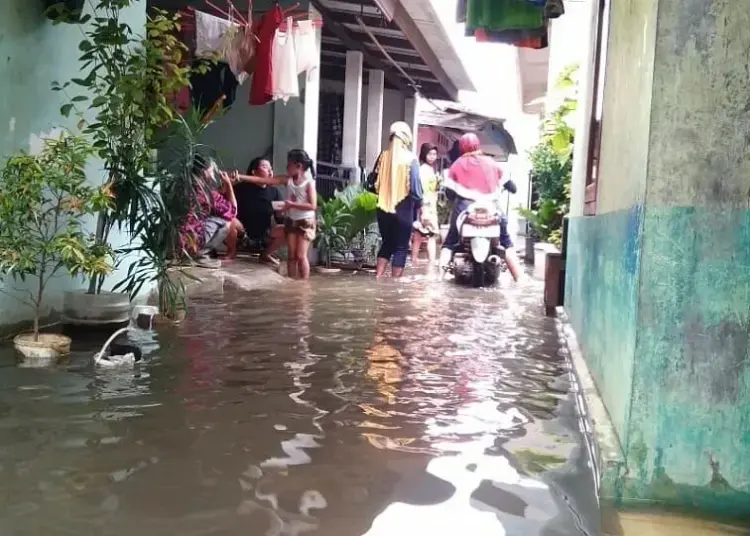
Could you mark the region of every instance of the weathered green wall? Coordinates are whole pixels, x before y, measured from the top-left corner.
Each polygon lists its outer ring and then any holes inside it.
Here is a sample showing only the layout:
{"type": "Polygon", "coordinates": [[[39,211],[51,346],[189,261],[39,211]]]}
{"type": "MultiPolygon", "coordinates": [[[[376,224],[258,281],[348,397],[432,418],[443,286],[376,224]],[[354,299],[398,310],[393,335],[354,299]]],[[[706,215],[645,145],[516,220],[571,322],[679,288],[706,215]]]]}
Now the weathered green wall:
{"type": "MultiPolygon", "coordinates": [[[[647,104],[649,120],[644,125],[630,120],[605,131],[604,151],[630,152],[630,140],[648,140],[643,208],[630,209],[631,214],[639,214],[641,232],[625,228],[626,210],[571,221],[566,306],[624,448],[628,471],[608,473],[602,492],[623,506],[667,505],[750,522],[750,354],[747,349],[750,329],[750,213],[748,209],[750,99],[748,61],[750,13],[742,2],[723,0],[658,0],[658,14],[644,24],[637,24],[632,10],[613,11],[614,28],[624,25],[635,42],[645,29],[657,27],[652,84],[645,89],[633,82],[630,86],[644,92],[641,100],[625,99],[608,85],[605,110],[620,107],[639,115],[635,102],[647,104]],[[627,299],[634,288],[637,296],[634,348],[632,342],[632,303],[627,299]],[[624,423],[618,396],[622,392],[631,392],[624,423]],[[626,271],[635,248],[640,266],[631,273],[626,271]],[[619,315],[621,326],[601,320],[619,315]],[[617,381],[631,384],[614,388],[616,396],[608,392],[617,381]],[[630,366],[629,377],[621,372],[630,366]]],[[[629,187],[610,183],[627,177],[602,174],[602,191],[626,195],[629,187]]],[[[622,55],[633,47],[610,46],[611,72],[624,69],[622,55]]],[[[622,2],[635,8],[640,2],[622,2]]]]}
{"type": "Polygon", "coordinates": [[[624,436],[631,398],[632,374],[636,335],[637,299],[642,205],[645,193],[650,108],[647,88],[651,86],[654,56],[655,0],[627,0],[613,3],[612,25],[609,31],[609,61],[606,67],[607,82],[604,89],[603,128],[598,205],[600,215],[595,218],[573,218],[570,222],[566,295],[566,306],[573,325],[618,433],[624,436]],[[643,29],[634,34],[633,27],[643,29]]]}
{"type": "MultiPolygon", "coordinates": [[[[44,16],[42,0],[1,0],[0,5],[0,158],[4,159],[11,153],[20,149],[28,150],[37,137],[61,127],[74,128],[74,121],[64,121],[58,112],[64,95],[50,91],[52,80],[64,81],[74,77],[78,69],[78,44],[82,36],[79,26],[66,24],[54,25],[44,16]]],[[[0,326],[15,323],[28,318],[29,312],[18,305],[18,301],[0,292],[0,326]]],[[[48,305],[59,309],[61,291],[82,287],[84,283],[64,278],[54,280],[48,295],[48,305]]],[[[145,0],[141,0],[128,12],[126,21],[137,31],[145,26],[145,0]]],[[[101,165],[91,165],[91,181],[100,184],[102,179],[101,165]]],[[[12,284],[0,282],[0,289],[12,292],[12,284]]],[[[114,241],[119,244],[124,238],[115,236],[114,241]]],[[[115,283],[120,276],[114,275],[110,280],[115,283]]]]}

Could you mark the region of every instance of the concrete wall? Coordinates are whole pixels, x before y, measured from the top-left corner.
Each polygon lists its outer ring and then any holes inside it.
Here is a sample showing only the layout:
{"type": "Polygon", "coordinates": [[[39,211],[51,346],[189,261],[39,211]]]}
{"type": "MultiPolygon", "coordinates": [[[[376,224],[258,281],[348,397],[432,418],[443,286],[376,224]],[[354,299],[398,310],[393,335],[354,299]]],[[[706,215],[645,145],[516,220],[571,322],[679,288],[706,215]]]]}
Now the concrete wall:
{"type": "MultiPolygon", "coordinates": [[[[29,150],[32,144],[38,145],[40,137],[61,127],[75,128],[75,120],[64,120],[58,111],[65,95],[50,91],[51,83],[55,80],[62,82],[74,77],[78,69],[78,44],[82,36],[79,26],[66,24],[54,25],[43,15],[43,2],[24,0],[3,0],[0,4],[0,158],[4,159],[18,149],[29,150]]],[[[12,324],[29,318],[29,311],[19,307],[16,300],[0,293],[0,325],[12,324]]],[[[65,290],[85,287],[83,281],[60,278],[52,282],[48,294],[48,305],[59,310],[61,303],[61,293],[65,290]]],[[[142,0],[128,12],[126,19],[136,32],[143,30],[145,23],[145,0],[142,0]]],[[[101,163],[91,163],[91,183],[101,184],[104,178],[101,163]]],[[[108,279],[110,285],[115,283],[125,274],[121,271],[108,279]]],[[[14,286],[12,282],[0,283],[0,290],[9,291],[14,286]]],[[[124,242],[125,238],[114,234],[113,243],[118,245],[124,242]]]]}
{"type": "Polygon", "coordinates": [[[247,80],[238,90],[237,97],[232,107],[206,130],[202,142],[216,150],[224,168],[245,170],[253,158],[264,155],[272,147],[274,139],[274,118],[275,104],[270,104],[263,106],[251,106],[247,103],[250,84],[247,80]]]}
{"type": "Polygon", "coordinates": [[[750,335],[750,214],[748,210],[747,177],[750,170],[747,51],[750,46],[750,14],[741,3],[723,1],[635,0],[615,4],[605,106],[603,158],[609,162],[598,207],[607,212],[590,218],[575,218],[571,223],[566,306],[620,437],[628,470],[605,477],[603,492],[622,504],[662,503],[750,522],[750,512],[750,335]],[[610,182],[615,175],[642,186],[610,182]],[[625,411],[617,402],[628,391],[625,411]],[[601,317],[621,318],[603,326],[601,317]],[[636,68],[652,72],[636,77],[636,68]],[[655,40],[647,36],[656,27],[655,40]],[[633,316],[633,292],[637,300],[633,316]]]}
{"type": "Polygon", "coordinates": [[[601,215],[594,219],[572,218],[569,230],[570,263],[567,274],[566,301],[576,331],[618,433],[624,436],[631,394],[633,359],[635,346],[642,204],[645,190],[650,110],[650,90],[654,58],[654,33],[656,4],[654,0],[629,0],[613,3],[612,22],[609,35],[606,77],[598,207],[601,215]]]}

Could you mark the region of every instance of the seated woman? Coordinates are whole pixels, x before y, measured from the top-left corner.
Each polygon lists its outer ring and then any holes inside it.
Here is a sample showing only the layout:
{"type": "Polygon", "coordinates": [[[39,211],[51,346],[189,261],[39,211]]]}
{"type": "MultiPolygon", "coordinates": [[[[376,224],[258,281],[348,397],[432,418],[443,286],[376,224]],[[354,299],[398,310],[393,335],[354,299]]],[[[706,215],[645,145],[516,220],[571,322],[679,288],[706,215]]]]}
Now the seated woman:
{"type": "Polygon", "coordinates": [[[278,188],[272,185],[257,184],[250,181],[247,177],[252,176],[264,178],[270,178],[274,176],[270,162],[266,159],[258,157],[252,160],[248,168],[247,176],[237,175],[234,186],[238,209],[238,218],[244,227],[247,237],[251,241],[263,244],[264,250],[260,257],[261,261],[276,265],[280,262],[273,255],[284,243],[283,213],[279,211],[274,211],[273,202],[282,203],[284,200],[278,188]]]}
{"type": "Polygon", "coordinates": [[[217,252],[223,244],[226,248],[226,252],[229,259],[236,257],[238,236],[242,230],[242,225],[236,217],[237,205],[229,176],[225,173],[221,173],[214,162],[197,156],[193,168],[194,175],[202,180],[205,188],[198,194],[197,203],[188,213],[180,233],[180,246],[184,252],[204,263],[210,253],[217,252]]]}

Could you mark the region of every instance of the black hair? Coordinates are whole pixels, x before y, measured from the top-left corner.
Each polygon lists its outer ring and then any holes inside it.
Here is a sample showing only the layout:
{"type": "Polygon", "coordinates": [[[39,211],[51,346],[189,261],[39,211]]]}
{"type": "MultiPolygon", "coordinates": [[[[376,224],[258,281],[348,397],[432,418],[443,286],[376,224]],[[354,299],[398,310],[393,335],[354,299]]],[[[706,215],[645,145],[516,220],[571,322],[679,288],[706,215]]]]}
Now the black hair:
{"type": "Polygon", "coordinates": [[[252,175],[257,171],[260,166],[261,162],[266,161],[268,161],[268,159],[264,157],[255,157],[250,163],[248,167],[247,172],[248,175],[252,175]]]}
{"type": "Polygon", "coordinates": [[[314,165],[313,161],[305,150],[301,149],[293,149],[288,152],[287,158],[288,162],[299,164],[303,166],[303,171],[307,171],[309,170],[314,180],[315,174],[314,165]]]}
{"type": "Polygon", "coordinates": [[[202,155],[203,154],[196,153],[193,158],[191,169],[192,174],[196,176],[201,176],[206,170],[210,168],[211,164],[212,163],[210,159],[202,155]]]}
{"type": "Polygon", "coordinates": [[[433,144],[429,143],[423,143],[421,146],[419,156],[419,163],[423,164],[427,163],[427,157],[429,153],[433,150],[437,152],[437,146],[433,144]]]}

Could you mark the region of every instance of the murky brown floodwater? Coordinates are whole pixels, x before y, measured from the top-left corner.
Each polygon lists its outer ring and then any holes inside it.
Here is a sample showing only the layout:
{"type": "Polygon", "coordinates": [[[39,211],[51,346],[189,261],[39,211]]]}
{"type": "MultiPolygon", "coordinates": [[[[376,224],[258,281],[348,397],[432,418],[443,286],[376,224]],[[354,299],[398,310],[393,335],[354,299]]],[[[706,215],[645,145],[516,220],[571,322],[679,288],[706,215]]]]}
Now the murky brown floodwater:
{"type": "Polygon", "coordinates": [[[568,387],[568,368],[560,353],[555,321],[542,317],[540,285],[528,282],[524,288],[478,291],[417,278],[399,284],[362,277],[316,278],[310,285],[290,283],[277,290],[247,293],[227,289],[221,300],[196,299],[186,324],[160,335],[140,373],[110,370],[44,371],[7,367],[0,370],[0,529],[2,536],[110,535],[114,536],[273,535],[370,536],[457,535],[557,535],[594,534],[597,530],[593,484],[568,387]]]}

